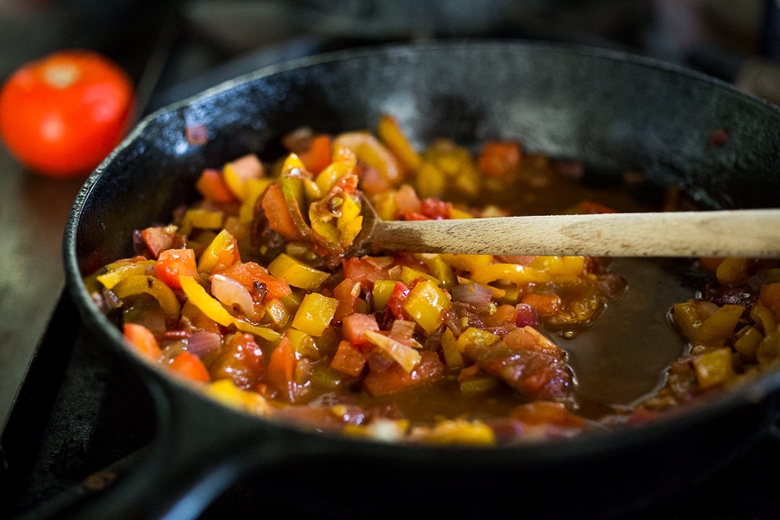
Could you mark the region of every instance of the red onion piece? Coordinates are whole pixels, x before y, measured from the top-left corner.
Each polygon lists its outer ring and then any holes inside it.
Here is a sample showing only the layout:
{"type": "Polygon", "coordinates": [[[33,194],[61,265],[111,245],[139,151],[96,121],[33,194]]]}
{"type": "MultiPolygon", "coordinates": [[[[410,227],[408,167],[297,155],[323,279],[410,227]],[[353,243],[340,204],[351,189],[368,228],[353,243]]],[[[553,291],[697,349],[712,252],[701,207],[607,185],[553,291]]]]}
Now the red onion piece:
{"type": "Polygon", "coordinates": [[[234,279],[218,274],[214,274],[211,279],[211,291],[214,297],[226,306],[231,307],[235,305],[239,307],[245,316],[251,319],[255,317],[254,303],[248,290],[242,285],[234,279]]]}
{"type": "Polygon", "coordinates": [[[484,307],[490,303],[493,293],[491,289],[484,285],[476,283],[467,283],[469,284],[458,285],[452,288],[452,296],[454,301],[466,303],[473,305],[478,308],[484,307]]]}
{"type": "Polygon", "coordinates": [[[521,327],[538,325],[539,321],[536,309],[531,305],[523,303],[516,304],[516,307],[517,312],[515,322],[517,326],[521,327]]]}
{"type": "Polygon", "coordinates": [[[221,345],[221,337],[219,334],[205,331],[199,331],[192,334],[188,339],[186,349],[191,353],[201,358],[203,358],[220,347],[221,345]]]}

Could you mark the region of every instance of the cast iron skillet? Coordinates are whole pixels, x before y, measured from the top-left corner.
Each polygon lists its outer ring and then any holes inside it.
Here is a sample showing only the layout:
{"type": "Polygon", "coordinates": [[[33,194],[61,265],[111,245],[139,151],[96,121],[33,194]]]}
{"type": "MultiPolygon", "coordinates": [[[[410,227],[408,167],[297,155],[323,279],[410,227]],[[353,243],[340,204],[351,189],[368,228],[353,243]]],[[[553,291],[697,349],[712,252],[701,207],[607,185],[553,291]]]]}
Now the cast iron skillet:
{"type": "Polygon", "coordinates": [[[374,127],[381,113],[393,113],[418,145],[443,135],[469,145],[491,138],[519,138],[528,149],[556,156],[576,157],[599,167],[640,169],[655,183],[677,182],[707,208],[772,207],[780,190],[780,110],[714,80],[669,65],[612,52],[544,44],[471,41],[348,51],[261,70],[158,112],[143,121],[87,181],[75,203],[66,228],[64,255],[69,288],[94,339],[120,358],[142,379],[156,403],[159,434],[145,465],[100,494],[100,502],[78,510],[79,517],[124,518],[192,518],[222,491],[248,472],[260,479],[262,491],[334,517],[432,514],[460,516],[507,512],[547,512],[554,517],[604,516],[642,506],[691,483],[751,443],[777,419],[780,374],[767,375],[750,386],[660,422],[625,431],[511,448],[482,449],[417,447],[344,439],[249,417],[209,401],[190,388],[142,362],[124,346],[119,330],[94,306],[80,279],[113,259],[131,255],[131,232],[155,222],[167,222],[174,207],[193,198],[193,182],[203,167],[214,167],[251,150],[266,158],[279,153],[278,137],[304,124],[327,132],[374,127]],[[707,145],[712,131],[725,128],[728,138],[721,146],[707,145]]]}

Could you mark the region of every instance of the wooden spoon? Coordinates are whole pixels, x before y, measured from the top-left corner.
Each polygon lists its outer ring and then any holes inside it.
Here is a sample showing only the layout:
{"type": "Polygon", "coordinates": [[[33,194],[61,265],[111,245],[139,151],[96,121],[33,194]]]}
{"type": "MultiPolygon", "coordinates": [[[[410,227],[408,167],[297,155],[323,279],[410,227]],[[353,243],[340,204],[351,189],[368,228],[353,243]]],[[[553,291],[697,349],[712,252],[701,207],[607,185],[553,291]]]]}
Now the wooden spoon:
{"type": "Polygon", "coordinates": [[[399,252],[508,255],[568,255],[630,257],[727,257],[780,258],[780,209],[721,210],[717,211],[592,214],[506,217],[416,221],[382,221],[364,196],[363,201],[363,229],[357,238],[361,251],[370,254],[399,252]]]}

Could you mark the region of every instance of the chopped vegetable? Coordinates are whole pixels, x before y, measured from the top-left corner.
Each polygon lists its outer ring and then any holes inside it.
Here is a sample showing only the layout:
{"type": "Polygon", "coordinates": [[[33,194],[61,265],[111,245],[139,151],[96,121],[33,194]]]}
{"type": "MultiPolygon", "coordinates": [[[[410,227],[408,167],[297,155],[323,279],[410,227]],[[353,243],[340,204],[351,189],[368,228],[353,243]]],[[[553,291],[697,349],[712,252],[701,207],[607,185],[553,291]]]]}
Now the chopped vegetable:
{"type": "MultiPolygon", "coordinates": [[[[555,191],[555,169],[547,157],[524,150],[520,142],[487,141],[476,156],[459,144],[441,138],[418,153],[392,116],[379,121],[378,138],[364,131],[332,135],[301,128],[282,138],[291,154],[268,165],[252,154],[203,170],[195,185],[203,199],[176,210],[170,224],[142,229],[132,237],[136,255],[110,263],[88,280],[95,301],[122,322],[127,343],[147,359],[192,382],[214,398],[246,412],[292,421],[299,426],[392,442],[489,446],[564,436],[623,423],[627,410],[605,403],[582,403],[564,339],[586,331],[626,290],[626,281],[603,259],[574,256],[512,256],[399,253],[383,256],[353,256],[352,252],[370,250],[359,243],[363,200],[369,199],[382,218],[416,220],[493,217],[508,214],[501,204],[484,205],[485,200],[501,202],[531,213],[538,199],[566,198],[571,193],[555,191]]],[[[674,304],[670,317],[681,334],[680,357],[669,366],[665,385],[627,411],[647,417],[734,385],[776,365],[780,356],[780,265],[777,261],[727,258],[697,262],[708,280],[698,297],[674,304]]],[[[560,201],[559,212],[610,212],[611,208],[588,198],[582,202],[560,201]]]]}

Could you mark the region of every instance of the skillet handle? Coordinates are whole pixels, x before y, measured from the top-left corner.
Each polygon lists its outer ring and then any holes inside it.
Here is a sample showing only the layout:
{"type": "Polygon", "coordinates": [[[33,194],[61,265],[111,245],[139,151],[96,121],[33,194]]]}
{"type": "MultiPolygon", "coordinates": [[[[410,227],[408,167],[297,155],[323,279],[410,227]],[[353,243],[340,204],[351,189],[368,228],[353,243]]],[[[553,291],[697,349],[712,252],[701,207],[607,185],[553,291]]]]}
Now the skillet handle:
{"type": "Polygon", "coordinates": [[[152,380],[148,386],[156,404],[159,433],[154,442],[133,458],[145,458],[142,462],[98,492],[93,492],[89,497],[48,512],[45,517],[86,520],[110,519],[121,520],[153,519],[180,520],[196,518],[224,491],[250,471],[259,472],[272,466],[291,454],[288,448],[299,434],[267,424],[254,418],[231,410],[222,405],[200,397],[187,390],[152,380]]]}

